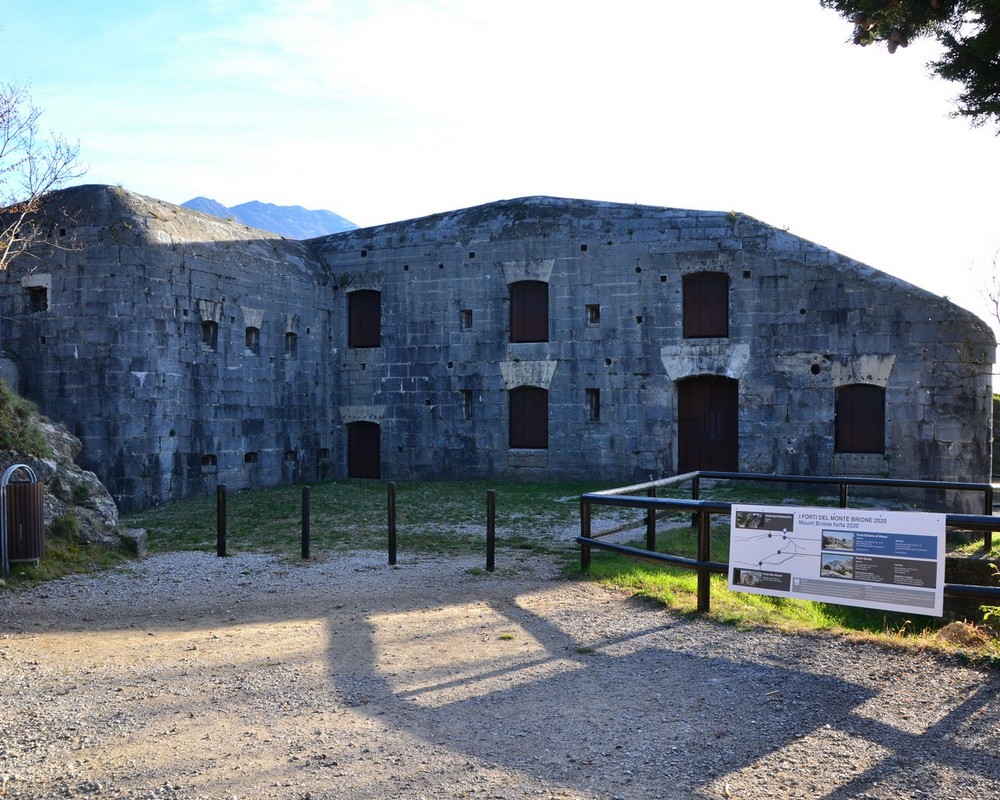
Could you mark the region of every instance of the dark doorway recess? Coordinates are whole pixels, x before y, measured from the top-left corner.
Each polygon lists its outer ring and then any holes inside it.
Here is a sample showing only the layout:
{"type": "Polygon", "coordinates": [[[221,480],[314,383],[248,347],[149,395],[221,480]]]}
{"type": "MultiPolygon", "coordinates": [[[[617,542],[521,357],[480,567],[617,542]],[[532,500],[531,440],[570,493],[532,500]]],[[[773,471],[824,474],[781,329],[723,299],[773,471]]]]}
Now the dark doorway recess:
{"type": "Polygon", "coordinates": [[[380,425],[370,422],[354,422],[347,425],[348,435],[348,476],[354,478],[380,478],[380,425]]]}
{"type": "Polygon", "coordinates": [[[738,471],[738,380],[718,376],[699,376],[677,381],[678,403],[678,473],[700,470],[725,471],[738,471]]]}

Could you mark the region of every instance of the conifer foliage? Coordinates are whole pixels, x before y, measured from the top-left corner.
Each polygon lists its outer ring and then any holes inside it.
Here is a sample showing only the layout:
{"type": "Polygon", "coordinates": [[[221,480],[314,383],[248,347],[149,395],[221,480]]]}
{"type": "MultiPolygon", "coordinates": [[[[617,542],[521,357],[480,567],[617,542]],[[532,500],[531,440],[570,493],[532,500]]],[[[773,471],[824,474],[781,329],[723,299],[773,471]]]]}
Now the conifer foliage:
{"type": "Polygon", "coordinates": [[[990,122],[1000,131],[1000,0],[820,0],[822,6],[835,10],[854,26],[852,40],[860,47],[883,42],[891,54],[922,37],[937,39],[943,47],[943,55],[928,65],[933,73],[962,87],[956,101],[956,115],[967,118],[974,126],[990,122]]]}

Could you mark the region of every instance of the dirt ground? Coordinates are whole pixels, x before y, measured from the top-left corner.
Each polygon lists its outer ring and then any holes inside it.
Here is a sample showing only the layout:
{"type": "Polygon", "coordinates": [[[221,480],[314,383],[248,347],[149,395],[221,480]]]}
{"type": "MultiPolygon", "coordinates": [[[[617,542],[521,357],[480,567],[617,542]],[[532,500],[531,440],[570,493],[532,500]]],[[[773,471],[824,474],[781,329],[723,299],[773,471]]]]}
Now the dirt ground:
{"type": "Polygon", "coordinates": [[[559,580],[553,559],[512,553],[498,555],[498,572],[486,575],[474,559],[424,559],[389,568],[380,553],[346,554],[312,562],[292,562],[248,553],[222,559],[201,552],[156,556],[115,573],[66,579],[29,592],[0,595],[0,797],[243,798],[773,798],[1000,798],[1000,677],[946,658],[896,652],[835,637],[799,637],[714,625],[681,616],[585,582],[559,580]]]}

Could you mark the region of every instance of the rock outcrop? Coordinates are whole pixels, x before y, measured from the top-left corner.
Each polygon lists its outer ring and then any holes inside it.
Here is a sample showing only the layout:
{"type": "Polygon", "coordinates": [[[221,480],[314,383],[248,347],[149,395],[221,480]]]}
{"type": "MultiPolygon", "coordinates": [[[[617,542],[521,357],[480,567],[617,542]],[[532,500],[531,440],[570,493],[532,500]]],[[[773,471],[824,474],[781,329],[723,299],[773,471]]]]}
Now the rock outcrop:
{"type": "MultiPolygon", "coordinates": [[[[94,473],[81,468],[74,462],[81,449],[81,442],[63,426],[37,415],[32,422],[42,434],[51,451],[49,456],[36,456],[0,449],[0,472],[15,464],[25,464],[33,470],[39,482],[45,484],[44,503],[46,535],[71,535],[81,543],[136,550],[136,539],[120,527],[117,506],[107,490],[94,473]]],[[[13,480],[23,479],[24,474],[18,473],[12,476],[13,480]]]]}

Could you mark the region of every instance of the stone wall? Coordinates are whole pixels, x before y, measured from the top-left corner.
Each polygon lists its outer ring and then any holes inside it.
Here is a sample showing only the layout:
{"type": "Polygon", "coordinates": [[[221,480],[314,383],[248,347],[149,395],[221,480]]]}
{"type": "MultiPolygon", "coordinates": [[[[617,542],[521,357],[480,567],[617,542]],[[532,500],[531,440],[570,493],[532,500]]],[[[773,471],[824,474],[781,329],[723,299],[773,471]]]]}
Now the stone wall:
{"type": "Polygon", "coordinates": [[[239,488],[333,475],[322,449],[330,447],[330,426],[338,390],[329,347],[332,323],[324,275],[302,244],[108,187],[85,187],[62,194],[60,212],[70,220],[58,245],[19,259],[4,277],[2,334],[19,367],[22,392],[82,440],[80,463],[100,476],[122,508],[129,509],[212,491],[218,480],[239,488]],[[45,309],[33,308],[27,286],[43,277],[50,283],[45,309]],[[247,348],[246,327],[260,330],[256,353],[247,348]],[[205,342],[204,324],[216,325],[214,341],[205,342]],[[294,335],[294,353],[286,353],[286,334],[294,335]]]}
{"type": "Polygon", "coordinates": [[[23,391],[84,441],[82,462],[101,476],[125,509],[207,492],[220,480],[234,487],[339,477],[348,474],[348,425],[374,421],[380,430],[379,473],[386,479],[475,477],[636,481],[673,474],[678,468],[678,387],[691,376],[726,376],[738,385],[738,467],[744,471],[807,474],[847,474],[980,481],[990,476],[992,333],[984,323],[946,300],[742,215],[544,198],[509,201],[296,243],[116,189],[84,186],[61,195],[66,247],[22,257],[1,280],[4,347],[19,365],[23,391]],[[871,384],[885,389],[885,448],[878,454],[835,453],[834,417],[837,386],[871,384]],[[684,275],[716,271],[728,276],[729,329],[726,337],[687,339],[683,334],[684,275]],[[548,440],[545,448],[510,449],[509,392],[521,385],[548,391],[548,440]],[[510,342],[510,283],[541,280],[548,285],[548,342],[510,342]],[[380,292],[379,347],[348,346],[349,296],[358,291],[380,292]],[[259,354],[248,348],[246,328],[259,328],[259,354]]]}

